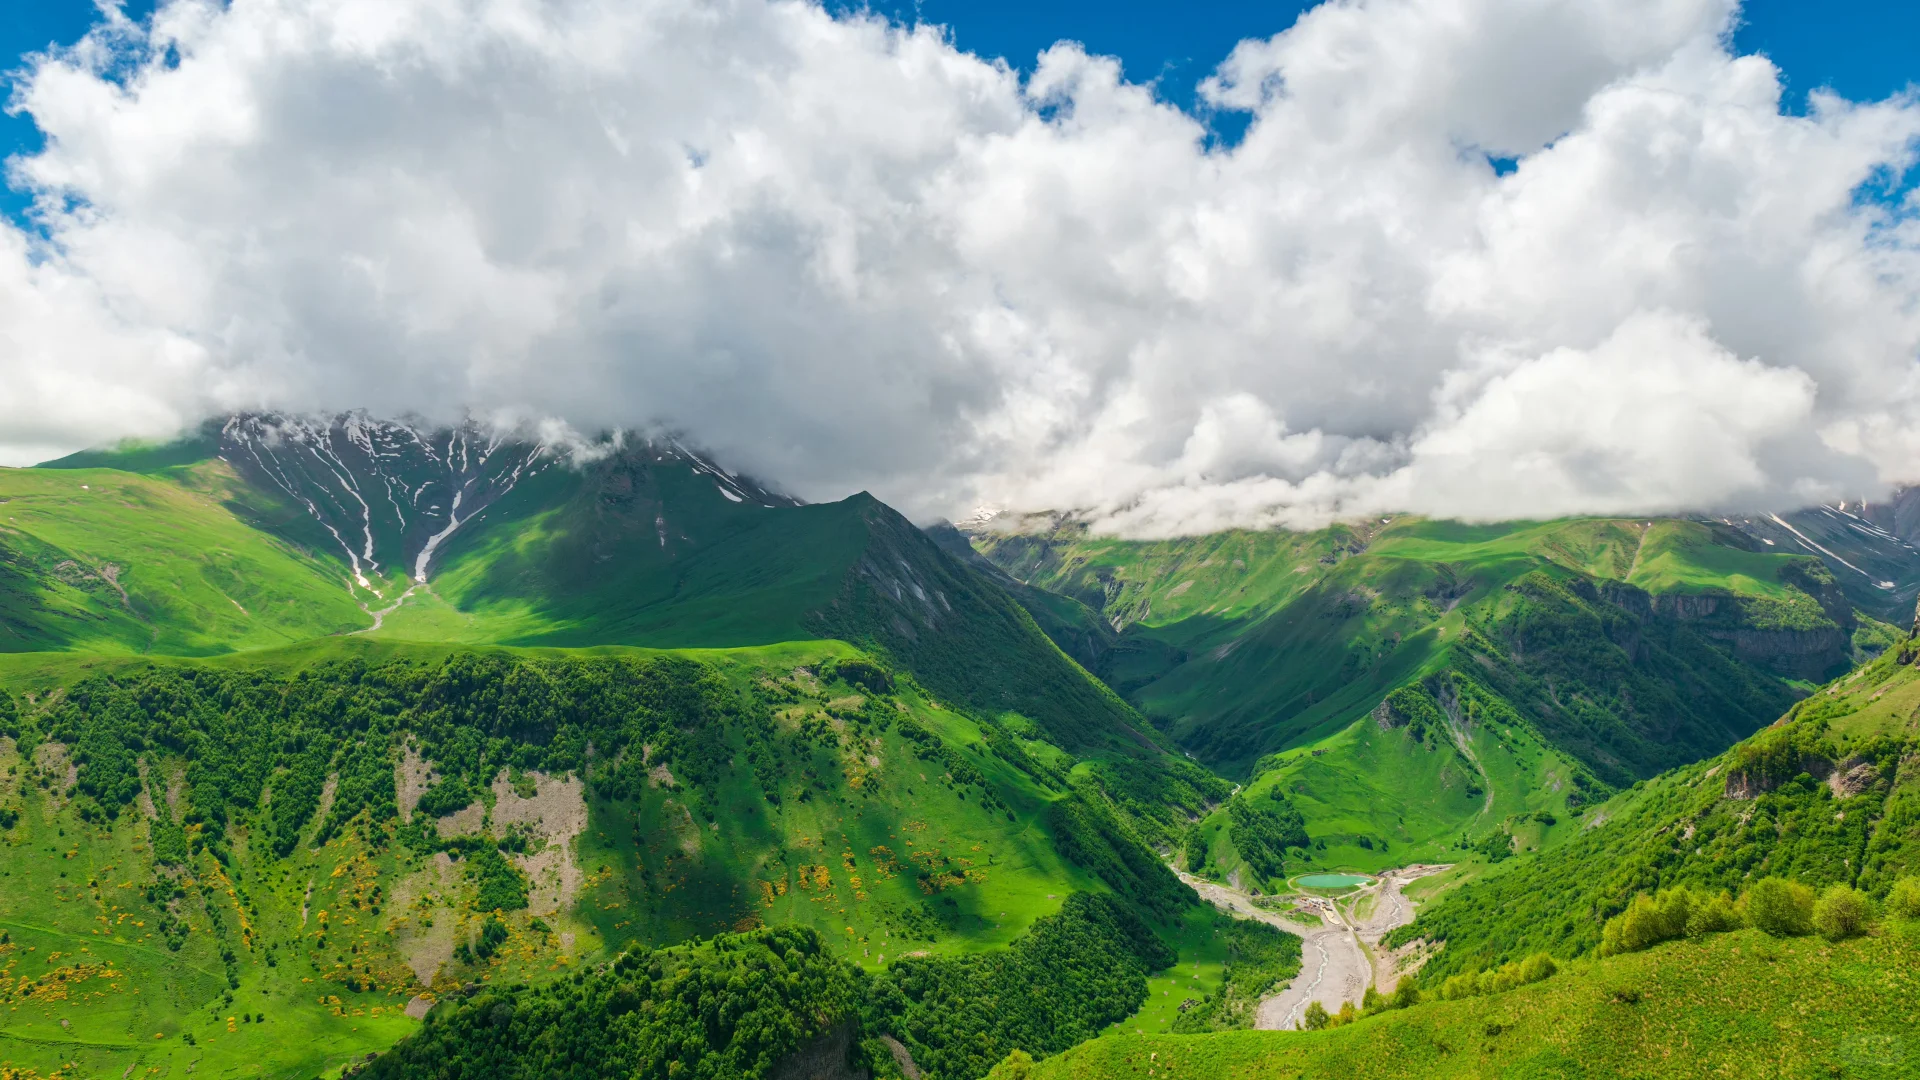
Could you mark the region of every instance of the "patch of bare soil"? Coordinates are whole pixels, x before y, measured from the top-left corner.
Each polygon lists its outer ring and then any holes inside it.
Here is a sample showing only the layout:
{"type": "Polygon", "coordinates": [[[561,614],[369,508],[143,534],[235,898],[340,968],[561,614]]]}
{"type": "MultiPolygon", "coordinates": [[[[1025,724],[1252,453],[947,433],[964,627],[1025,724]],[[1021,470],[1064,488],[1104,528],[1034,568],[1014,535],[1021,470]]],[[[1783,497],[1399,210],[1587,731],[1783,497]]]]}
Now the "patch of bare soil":
{"type": "Polygon", "coordinates": [[[432,767],[419,753],[417,746],[409,739],[404,747],[402,756],[395,768],[396,795],[400,816],[403,823],[409,823],[421,797],[439,776],[432,767]]]}
{"type": "Polygon", "coordinates": [[[456,942],[456,932],[459,914],[453,905],[453,895],[459,879],[456,868],[447,853],[438,851],[428,866],[405,877],[396,886],[389,907],[400,915],[393,927],[395,946],[422,987],[431,988],[439,970],[451,961],[456,942]]]}
{"type": "Polygon", "coordinates": [[[158,811],[150,793],[150,769],[144,756],[135,761],[141,785],[136,797],[136,802],[145,819],[151,821],[158,820],[158,811]]]}
{"type": "Polygon", "coordinates": [[[70,791],[77,781],[78,768],[67,746],[61,742],[47,741],[36,748],[33,757],[34,769],[49,780],[50,808],[55,812],[66,805],[70,791]]]}
{"type": "Polygon", "coordinates": [[[434,999],[425,995],[416,995],[408,1001],[404,1009],[405,1015],[416,1020],[420,1020],[424,1018],[434,1003],[434,999]]]}
{"type": "Polygon", "coordinates": [[[909,1080],[921,1080],[921,1072],[907,1047],[890,1035],[881,1035],[880,1038],[904,1076],[909,1080]]]}
{"type": "Polygon", "coordinates": [[[483,802],[477,800],[460,810],[437,819],[436,826],[440,836],[447,837],[470,835],[479,833],[485,821],[486,808],[483,802]]]}
{"type": "Polygon", "coordinates": [[[585,877],[574,855],[573,842],[585,830],[588,818],[583,783],[578,777],[553,777],[535,771],[528,774],[537,788],[532,798],[523,798],[514,791],[504,771],[493,780],[492,789],[496,799],[492,815],[496,829],[503,830],[516,824],[524,824],[545,843],[534,854],[512,856],[530,880],[529,911],[534,915],[551,914],[571,905],[585,877]]]}
{"type": "Polygon", "coordinates": [[[1396,989],[1400,981],[1415,974],[1436,951],[1422,938],[1392,950],[1374,949],[1374,982],[1376,990],[1383,995],[1391,995],[1396,989]]]}
{"type": "Polygon", "coordinates": [[[168,807],[169,817],[176,823],[180,822],[182,816],[180,807],[185,785],[185,775],[184,768],[176,767],[168,771],[165,799],[168,807]]]}
{"type": "Polygon", "coordinates": [[[324,822],[330,813],[336,797],[338,785],[338,773],[330,773],[325,780],[314,819],[315,823],[324,822]]]}

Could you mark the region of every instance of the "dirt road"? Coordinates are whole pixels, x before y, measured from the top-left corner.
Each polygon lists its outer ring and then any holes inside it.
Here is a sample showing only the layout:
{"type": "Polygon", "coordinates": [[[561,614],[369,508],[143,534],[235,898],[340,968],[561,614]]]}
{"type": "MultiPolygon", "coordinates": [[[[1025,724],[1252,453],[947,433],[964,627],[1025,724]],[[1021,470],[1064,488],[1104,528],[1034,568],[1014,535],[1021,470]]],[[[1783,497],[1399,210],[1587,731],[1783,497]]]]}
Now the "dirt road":
{"type": "Polygon", "coordinates": [[[1375,947],[1392,930],[1412,920],[1413,905],[1400,891],[1406,883],[1445,867],[1418,865],[1385,871],[1372,883],[1336,903],[1322,900],[1316,904],[1323,924],[1317,926],[1303,924],[1255,906],[1244,892],[1182,873],[1181,877],[1206,900],[1242,916],[1263,921],[1302,937],[1302,970],[1288,987],[1259,1004],[1255,1027],[1264,1030],[1297,1030],[1309,1003],[1317,1001],[1332,1014],[1347,1000],[1358,1005],[1367,987],[1375,982],[1375,947]],[[1365,913],[1356,919],[1355,910],[1365,913]]]}

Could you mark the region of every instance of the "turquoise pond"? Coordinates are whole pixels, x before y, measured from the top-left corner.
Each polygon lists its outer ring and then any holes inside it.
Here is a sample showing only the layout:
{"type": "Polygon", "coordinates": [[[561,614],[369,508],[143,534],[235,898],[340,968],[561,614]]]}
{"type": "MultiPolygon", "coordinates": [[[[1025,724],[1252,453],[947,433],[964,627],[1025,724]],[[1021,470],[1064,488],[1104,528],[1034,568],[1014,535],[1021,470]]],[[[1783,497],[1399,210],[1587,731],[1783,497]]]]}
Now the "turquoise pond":
{"type": "Polygon", "coordinates": [[[1318,874],[1305,876],[1296,880],[1296,884],[1302,887],[1320,889],[1331,889],[1348,888],[1368,883],[1371,879],[1365,876],[1338,874],[1318,874]]]}

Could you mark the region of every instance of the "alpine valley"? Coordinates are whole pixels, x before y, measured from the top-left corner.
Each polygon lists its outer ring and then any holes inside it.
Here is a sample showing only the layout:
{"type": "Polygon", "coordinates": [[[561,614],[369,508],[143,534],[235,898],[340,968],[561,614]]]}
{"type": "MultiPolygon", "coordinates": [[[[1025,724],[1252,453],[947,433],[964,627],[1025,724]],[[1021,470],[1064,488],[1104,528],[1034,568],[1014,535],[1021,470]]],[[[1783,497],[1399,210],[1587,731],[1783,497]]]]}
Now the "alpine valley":
{"type": "Polygon", "coordinates": [[[1920,1063],[1920,647],[1910,630],[1920,577],[1920,494],[1750,518],[1578,519],[1486,525],[1388,516],[1308,532],[1242,531],[1147,542],[1102,535],[1077,514],[989,515],[921,528],[870,495],[807,505],[662,433],[553,444],[475,424],[452,428],[348,416],[233,416],[166,445],[120,445],[0,475],[0,1077],[848,1078],[1913,1076],[1920,1063]]]}

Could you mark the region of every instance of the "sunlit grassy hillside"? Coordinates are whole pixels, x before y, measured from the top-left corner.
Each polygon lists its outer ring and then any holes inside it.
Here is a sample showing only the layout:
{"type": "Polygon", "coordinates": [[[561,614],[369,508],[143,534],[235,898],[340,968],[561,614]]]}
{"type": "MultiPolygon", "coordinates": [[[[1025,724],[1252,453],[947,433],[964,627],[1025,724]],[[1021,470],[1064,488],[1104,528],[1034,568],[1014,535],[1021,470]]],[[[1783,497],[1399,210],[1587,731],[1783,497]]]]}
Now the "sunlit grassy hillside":
{"type": "Polygon", "coordinates": [[[250,491],[245,506],[233,498],[239,482],[223,464],[215,461],[157,476],[105,469],[0,469],[0,651],[71,650],[205,654],[271,646],[364,628],[373,622],[352,596],[345,567],[261,528],[260,506],[285,519],[287,508],[250,491]]]}
{"type": "MultiPolygon", "coordinates": [[[[1569,1078],[1851,1077],[1892,1080],[1913,1074],[1912,1016],[1920,1009],[1920,932],[1908,925],[1876,937],[1831,944],[1817,938],[1775,939],[1752,929],[1577,966],[1539,984],[1491,996],[1425,1003],[1322,1032],[1240,1032],[1190,1036],[1112,1035],[1087,1043],[1031,1068],[1032,1080],[1107,1080],[1140,1077],[1210,1080],[1341,1077],[1363,1080],[1505,1077],[1569,1078]]],[[[1003,1067],[994,1080],[1008,1080],[1015,1071],[1003,1067]]]]}

